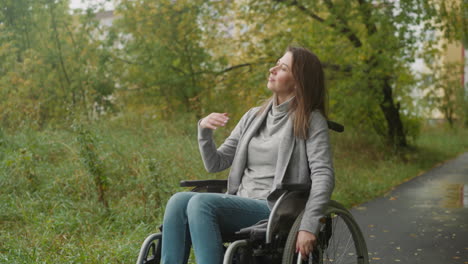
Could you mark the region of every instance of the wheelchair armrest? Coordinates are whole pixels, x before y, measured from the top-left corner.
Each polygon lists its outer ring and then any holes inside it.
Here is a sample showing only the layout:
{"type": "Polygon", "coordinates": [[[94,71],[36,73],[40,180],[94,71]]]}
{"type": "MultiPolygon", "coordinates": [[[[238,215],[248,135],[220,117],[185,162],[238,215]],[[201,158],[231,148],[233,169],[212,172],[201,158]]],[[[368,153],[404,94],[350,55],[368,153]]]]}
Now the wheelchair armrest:
{"type": "Polygon", "coordinates": [[[292,191],[301,191],[306,192],[310,190],[311,186],[308,184],[287,183],[279,183],[276,188],[279,190],[292,191]]]}
{"type": "Polygon", "coordinates": [[[207,186],[214,187],[226,187],[227,185],[227,180],[182,180],[184,181],[180,181],[180,187],[209,187],[207,186]]]}
{"type": "Polygon", "coordinates": [[[203,192],[218,193],[222,193],[226,192],[227,186],[227,180],[190,180],[188,181],[181,181],[180,184],[181,187],[193,187],[191,191],[196,192],[203,192]]]}
{"type": "Polygon", "coordinates": [[[340,124],[333,121],[327,120],[328,128],[332,130],[340,133],[344,131],[344,126],[340,124]]]}

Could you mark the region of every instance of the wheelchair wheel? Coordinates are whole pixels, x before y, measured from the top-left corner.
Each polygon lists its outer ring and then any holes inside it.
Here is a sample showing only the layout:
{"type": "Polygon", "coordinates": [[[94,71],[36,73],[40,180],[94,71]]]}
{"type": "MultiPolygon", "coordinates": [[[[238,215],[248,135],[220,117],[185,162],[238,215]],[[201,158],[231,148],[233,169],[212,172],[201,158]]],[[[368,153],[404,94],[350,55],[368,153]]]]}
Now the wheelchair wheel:
{"type": "Polygon", "coordinates": [[[153,234],[147,237],[143,243],[140,250],[139,256],[137,262],[137,264],[158,264],[160,263],[161,253],[161,244],[162,234],[160,233],[156,233],[158,234],[153,234]]]}
{"type": "MultiPolygon", "coordinates": [[[[312,263],[327,264],[368,264],[368,254],[366,244],[364,238],[360,229],[350,212],[340,204],[331,200],[325,212],[325,220],[317,237],[317,243],[312,256],[312,263]]],[[[298,263],[297,256],[295,252],[297,235],[303,214],[303,211],[295,221],[288,235],[283,253],[282,263],[287,264],[298,263]]]]}

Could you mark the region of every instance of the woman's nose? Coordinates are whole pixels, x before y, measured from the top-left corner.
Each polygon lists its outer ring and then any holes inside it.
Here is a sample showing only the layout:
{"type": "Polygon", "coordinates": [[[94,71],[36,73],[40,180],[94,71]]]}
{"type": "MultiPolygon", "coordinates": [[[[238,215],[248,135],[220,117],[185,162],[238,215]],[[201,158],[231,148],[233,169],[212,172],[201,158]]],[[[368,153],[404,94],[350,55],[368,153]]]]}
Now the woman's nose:
{"type": "Polygon", "coordinates": [[[270,69],[269,71],[271,74],[275,74],[276,72],[276,66],[275,66],[271,68],[270,69]]]}

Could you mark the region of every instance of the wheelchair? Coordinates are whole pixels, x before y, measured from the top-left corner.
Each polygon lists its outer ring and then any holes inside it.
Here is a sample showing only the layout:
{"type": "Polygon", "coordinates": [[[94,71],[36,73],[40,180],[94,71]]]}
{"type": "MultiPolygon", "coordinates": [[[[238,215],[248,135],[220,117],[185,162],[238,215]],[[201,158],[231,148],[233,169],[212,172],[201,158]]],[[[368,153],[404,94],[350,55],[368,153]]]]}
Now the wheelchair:
{"type": "MultiPolygon", "coordinates": [[[[296,253],[296,240],[305,206],[311,187],[301,184],[294,184],[282,183],[276,187],[282,194],[277,200],[271,211],[269,218],[259,222],[252,226],[244,228],[232,234],[222,236],[226,246],[223,264],[289,264],[296,263],[339,264],[343,263],[356,264],[369,264],[367,248],[363,234],[351,213],[342,205],[335,201],[331,200],[325,209],[324,216],[321,220],[321,226],[317,238],[317,242],[307,261],[303,261],[300,255],[296,253]]],[[[162,233],[155,233],[147,237],[142,244],[138,258],[137,264],[159,264],[161,257],[162,233]]],[[[204,192],[225,193],[227,188],[227,180],[202,180],[200,181],[180,181],[181,187],[191,187],[193,192],[204,192]]],[[[330,129],[340,132],[344,130],[343,126],[328,120],[328,125],[330,129]]]]}

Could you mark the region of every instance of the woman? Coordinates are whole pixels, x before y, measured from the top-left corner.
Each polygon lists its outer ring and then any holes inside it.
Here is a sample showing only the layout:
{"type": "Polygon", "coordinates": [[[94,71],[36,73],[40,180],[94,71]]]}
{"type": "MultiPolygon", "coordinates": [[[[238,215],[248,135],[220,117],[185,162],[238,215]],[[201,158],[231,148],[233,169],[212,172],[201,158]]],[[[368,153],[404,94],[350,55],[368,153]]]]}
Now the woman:
{"type": "Polygon", "coordinates": [[[214,130],[224,126],[229,120],[227,113],[212,113],[198,122],[198,138],[200,150],[205,167],[208,172],[217,172],[231,167],[228,179],[228,194],[197,193],[185,192],[178,193],[171,197],[167,205],[163,222],[162,263],[167,264],[179,264],[186,263],[189,255],[190,245],[193,243],[197,263],[206,264],[222,263],[223,255],[221,235],[225,233],[232,233],[268,217],[271,207],[279,196],[275,186],[283,182],[291,183],[312,184],[296,243],[296,250],[306,257],[312,251],[324,209],[330,198],[334,185],[334,176],[326,118],[324,76],[320,61],[313,53],[302,47],[289,47],[286,52],[270,70],[267,87],[273,92],[273,96],[264,106],[251,108],[241,119],[230,135],[220,147],[216,148],[212,135],[214,130]]]}

